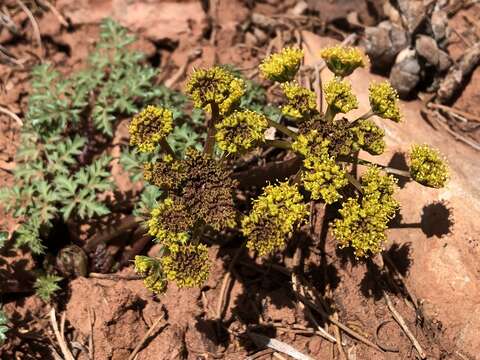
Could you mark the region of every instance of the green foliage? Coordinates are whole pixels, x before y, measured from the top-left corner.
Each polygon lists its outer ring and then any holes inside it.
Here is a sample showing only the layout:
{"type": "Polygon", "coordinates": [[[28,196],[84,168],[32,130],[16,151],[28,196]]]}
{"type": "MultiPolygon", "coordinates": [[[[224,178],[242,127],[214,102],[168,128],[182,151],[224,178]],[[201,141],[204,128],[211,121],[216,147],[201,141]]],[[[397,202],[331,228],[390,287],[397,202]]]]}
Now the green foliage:
{"type": "Polygon", "coordinates": [[[8,323],[8,319],[6,316],[0,305],[0,345],[2,345],[5,341],[7,337],[6,335],[9,329],[7,325],[8,323]]]}
{"type": "Polygon", "coordinates": [[[62,279],[61,277],[49,274],[45,275],[42,275],[37,278],[34,284],[35,291],[36,295],[40,297],[44,302],[50,302],[52,297],[57,291],[61,289],[58,284],[62,279]]]}
{"type": "Polygon", "coordinates": [[[148,215],[151,209],[155,208],[157,206],[158,202],[161,197],[163,193],[157,186],[151,185],[147,183],[141,193],[139,201],[135,202],[135,207],[133,211],[133,215],[140,217],[144,217],[148,215]]]}
{"type": "MultiPolygon", "coordinates": [[[[28,108],[18,151],[16,156],[15,187],[0,189],[0,200],[11,214],[21,222],[14,236],[16,246],[27,246],[36,254],[44,252],[41,238],[46,237],[57,219],[70,220],[85,220],[106,215],[111,211],[101,198],[104,193],[115,190],[110,169],[111,158],[104,149],[110,143],[120,118],[133,115],[148,104],[157,104],[173,108],[172,114],[176,127],[167,140],[178,154],[183,153],[187,147],[201,148],[201,137],[197,133],[202,127],[198,114],[192,120],[185,111],[185,96],[155,84],[157,70],[143,63],[143,54],[131,50],[129,46],[136,39],[114,21],[107,19],[102,23],[100,38],[88,59],[88,66],[82,71],[66,77],[47,63],[36,67],[32,71],[32,90],[28,100],[28,108]]],[[[132,173],[140,173],[134,180],[141,179],[141,172],[134,171],[139,162],[146,161],[146,157],[125,148],[120,157],[121,164],[132,173]]],[[[144,195],[140,193],[141,203],[137,210],[143,211],[153,197],[158,197],[150,190],[144,195]]]]}
{"type": "Polygon", "coordinates": [[[74,213],[81,219],[91,218],[108,214],[111,211],[103,204],[97,200],[97,195],[114,187],[110,179],[110,173],[108,170],[108,166],[112,158],[104,154],[92,163],[82,168],[71,176],[66,176],[62,174],[56,176],[53,180],[54,184],[58,190],[59,201],[62,207],[59,210],[65,221],[74,213]]]}

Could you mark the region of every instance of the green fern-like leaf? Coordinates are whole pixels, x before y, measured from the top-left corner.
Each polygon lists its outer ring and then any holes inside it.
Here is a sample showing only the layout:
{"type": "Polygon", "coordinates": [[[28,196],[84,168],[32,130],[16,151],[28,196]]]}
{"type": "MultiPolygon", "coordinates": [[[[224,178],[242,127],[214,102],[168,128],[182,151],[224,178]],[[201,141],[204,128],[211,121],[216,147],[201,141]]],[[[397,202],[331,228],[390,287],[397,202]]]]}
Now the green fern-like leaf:
{"type": "Polygon", "coordinates": [[[139,201],[135,203],[135,208],[133,212],[133,215],[141,217],[146,217],[157,204],[163,193],[159,188],[153,185],[147,184],[144,188],[141,194],[139,201]]]}
{"type": "MultiPolygon", "coordinates": [[[[28,246],[36,255],[44,251],[41,239],[47,236],[54,221],[61,217],[66,221],[73,218],[86,220],[92,217],[104,216],[110,211],[101,198],[104,193],[113,190],[109,165],[110,157],[97,153],[96,142],[108,141],[112,138],[119,119],[130,116],[148,104],[156,104],[173,109],[175,123],[179,125],[168,140],[178,154],[182,155],[187,147],[201,148],[205,116],[198,111],[189,116],[184,110],[187,99],[181,93],[156,85],[157,70],[143,63],[144,55],[131,50],[129,46],[135,39],[127,30],[111,19],[102,22],[100,38],[88,60],[88,66],[83,70],[68,77],[63,75],[47,63],[36,67],[32,70],[32,90],[29,98],[25,124],[22,128],[20,144],[16,157],[17,166],[14,172],[16,184],[12,188],[0,190],[0,200],[4,206],[21,224],[13,236],[16,246],[28,246]],[[77,134],[89,134],[84,137],[77,134]],[[97,160],[91,161],[92,155],[97,160]]],[[[120,158],[121,165],[134,176],[133,181],[142,181],[142,162],[155,160],[155,156],[144,156],[123,148],[120,158]]],[[[135,211],[144,211],[161,195],[148,187],[139,195],[141,199],[135,211]]]]}
{"type": "Polygon", "coordinates": [[[58,284],[62,279],[61,277],[53,275],[48,274],[46,275],[42,275],[37,278],[34,284],[35,291],[37,296],[39,296],[42,300],[46,302],[50,302],[52,297],[57,291],[61,289],[58,284]]]}
{"type": "Polygon", "coordinates": [[[138,152],[128,147],[124,147],[121,152],[119,161],[122,168],[129,174],[131,182],[137,182],[143,180],[143,164],[149,162],[154,162],[158,157],[155,152],[153,153],[144,153],[138,152]]]}
{"type": "Polygon", "coordinates": [[[41,226],[39,218],[31,217],[29,220],[21,224],[19,228],[17,229],[16,233],[15,246],[20,247],[26,246],[35,254],[43,254],[45,250],[45,247],[42,243],[40,236],[40,230],[41,226]]]}
{"type": "Polygon", "coordinates": [[[81,219],[90,218],[96,216],[102,216],[107,214],[111,211],[98,200],[98,195],[106,190],[113,189],[113,185],[110,178],[111,175],[108,169],[111,157],[104,155],[91,164],[79,170],[73,177],[57,176],[54,181],[58,187],[59,200],[62,205],[60,211],[65,221],[73,215],[77,216],[81,219]]]}

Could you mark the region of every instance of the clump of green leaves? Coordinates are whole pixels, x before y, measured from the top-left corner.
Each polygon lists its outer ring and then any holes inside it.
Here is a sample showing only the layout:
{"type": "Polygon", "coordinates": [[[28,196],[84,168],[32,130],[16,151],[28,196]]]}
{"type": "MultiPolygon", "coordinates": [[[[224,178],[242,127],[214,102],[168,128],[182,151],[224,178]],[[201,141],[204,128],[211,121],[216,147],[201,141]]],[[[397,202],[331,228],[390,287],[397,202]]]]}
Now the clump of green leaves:
{"type": "MultiPolygon", "coordinates": [[[[401,116],[396,92],[388,83],[372,84],[368,90],[371,108],[368,113],[351,121],[340,115],[358,107],[358,100],[345,76],[366,65],[366,58],[358,48],[343,48],[339,46],[323,50],[321,55],[335,76],[323,89],[328,109],[323,113],[316,107],[316,97],[312,90],[302,87],[294,80],[304,53],[291,47],[270,56],[261,63],[260,70],[265,78],[280,83],[285,95],[285,104],[276,110],[282,113],[296,129],[292,130],[280,122],[272,119],[265,109],[247,107],[245,98],[254,99],[256,88],[248,88],[248,83],[228,66],[194,70],[185,88],[195,107],[205,111],[208,121],[202,155],[198,150],[187,150],[184,155],[176,154],[169,142],[164,142],[150,155],[156,159],[144,164],[144,177],[153,186],[163,193],[147,219],[150,232],[163,247],[158,258],[137,257],[136,270],[145,277],[145,285],[154,292],[163,291],[168,281],[174,281],[179,286],[199,286],[206,280],[209,270],[207,249],[204,243],[204,236],[220,235],[228,229],[240,232],[248,248],[261,256],[268,256],[284,248],[288,240],[309,215],[307,201],[339,204],[339,214],[333,222],[333,233],[341,247],[351,247],[358,259],[379,253],[387,240],[386,231],[399,206],[394,196],[397,181],[387,172],[391,169],[357,157],[360,149],[375,155],[381,154],[385,150],[384,132],[374,121],[374,116],[399,122],[401,116]],[[248,183],[250,172],[236,173],[228,169],[256,147],[275,147],[289,152],[301,165],[292,173],[280,174],[274,179],[264,180],[262,195],[251,200],[251,209],[237,209],[234,197],[240,182],[248,183]],[[276,127],[276,139],[265,139],[266,127],[276,127]],[[359,179],[352,171],[352,164],[365,166],[359,179]]],[[[411,158],[412,178],[428,186],[443,185],[441,159],[435,152],[414,148],[411,158]],[[436,182],[431,176],[427,179],[428,171],[435,173],[436,182]]],[[[153,127],[160,129],[168,125],[168,119],[159,117],[153,127]]],[[[133,121],[130,125],[131,136],[135,138],[139,133],[133,121]]],[[[395,174],[411,175],[396,169],[395,174]]]]}
{"type": "MultiPolygon", "coordinates": [[[[16,158],[15,187],[0,190],[0,199],[8,211],[20,221],[20,226],[14,235],[16,246],[28,246],[34,254],[42,253],[44,249],[41,239],[46,237],[57,219],[70,220],[85,220],[106,215],[111,211],[100,195],[116,189],[111,177],[110,165],[113,158],[104,150],[111,141],[120,118],[134,115],[147,104],[158,104],[174,108],[168,115],[177,125],[168,140],[175,152],[182,152],[187,147],[199,147],[201,139],[197,132],[201,119],[195,124],[184,112],[185,97],[156,84],[157,70],[144,64],[144,55],[128,48],[136,39],[113,20],[107,19],[102,23],[100,38],[88,59],[86,69],[67,77],[48,64],[37,66],[32,72],[32,91],[28,100],[28,108],[16,158]]],[[[128,171],[138,166],[139,161],[146,160],[138,154],[132,154],[126,146],[121,155],[121,163],[128,171]]],[[[160,195],[150,188],[145,194],[140,194],[139,210],[160,195]]]]}
{"type": "Polygon", "coordinates": [[[45,274],[47,275],[42,275],[37,278],[34,284],[35,291],[36,295],[46,302],[50,302],[55,293],[61,289],[58,284],[62,279],[61,277],[49,274],[45,274]]]}

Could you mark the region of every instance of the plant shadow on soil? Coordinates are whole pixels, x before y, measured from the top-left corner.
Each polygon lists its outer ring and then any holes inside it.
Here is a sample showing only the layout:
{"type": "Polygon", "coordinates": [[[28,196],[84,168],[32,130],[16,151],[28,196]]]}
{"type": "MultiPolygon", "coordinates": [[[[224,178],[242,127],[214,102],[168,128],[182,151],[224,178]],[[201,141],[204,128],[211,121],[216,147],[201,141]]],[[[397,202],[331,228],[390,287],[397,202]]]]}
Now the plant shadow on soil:
{"type": "Polygon", "coordinates": [[[437,237],[439,238],[451,233],[454,223],[452,210],[446,201],[436,201],[424,206],[422,209],[421,219],[419,223],[404,223],[401,214],[397,213],[395,217],[390,224],[390,228],[394,229],[397,228],[420,228],[427,238],[437,237]]]}
{"type": "MultiPolygon", "coordinates": [[[[233,282],[226,293],[225,303],[231,303],[230,316],[225,308],[220,321],[206,319],[205,314],[197,317],[196,329],[214,344],[226,346],[229,344],[229,332],[225,329],[232,328],[236,329],[236,337],[240,345],[247,351],[257,350],[262,347],[254,343],[248,333],[250,331],[272,338],[276,337],[276,328],[270,324],[276,321],[284,322],[288,318],[295,322],[301,317],[305,319],[309,327],[314,326],[305,314],[299,314],[295,295],[292,290],[290,275],[275,268],[275,264],[282,264],[280,256],[274,256],[260,264],[249,258],[244,251],[237,261],[232,275],[241,285],[241,290],[233,293],[233,282]],[[262,316],[266,324],[259,321],[262,316]]],[[[302,247],[300,263],[305,270],[304,277],[322,295],[328,290],[333,291],[339,286],[342,276],[347,276],[344,271],[340,274],[340,268],[345,269],[348,264],[355,266],[365,266],[366,270],[358,285],[360,293],[366,298],[370,298],[376,301],[381,300],[385,291],[400,297],[408,298],[408,294],[401,280],[391,274],[397,272],[403,277],[407,276],[412,263],[411,243],[402,244],[394,243],[384,251],[384,257],[392,261],[384,261],[386,268],[382,269],[371,260],[364,261],[356,259],[351,248],[340,249],[336,244],[332,249],[332,239],[329,233],[329,224],[338,214],[336,207],[328,206],[318,213],[321,217],[316,237],[312,237],[307,230],[297,232],[283,253],[286,258],[292,259],[297,247],[302,247]]],[[[451,211],[444,202],[436,202],[424,206],[420,222],[416,224],[403,224],[401,215],[397,214],[390,224],[392,228],[404,227],[421,229],[427,237],[436,236],[440,237],[449,233],[453,223],[451,211]]],[[[234,243],[238,244],[237,239],[222,247],[218,256],[224,259],[226,254],[232,255],[238,248],[234,243]]],[[[325,300],[332,313],[335,306],[327,295],[325,300]]],[[[224,271],[228,271],[232,256],[224,262],[224,271]]],[[[316,316],[318,322],[322,327],[325,321],[320,317],[316,316]]],[[[404,161],[404,157],[399,155],[397,161],[404,161]]]]}
{"type": "MultiPolygon", "coordinates": [[[[405,171],[409,171],[409,167],[407,163],[405,154],[402,152],[395,152],[390,160],[388,164],[388,166],[399,170],[405,171]]],[[[398,180],[397,185],[402,189],[404,188],[407,183],[411,181],[409,178],[393,174],[393,176],[398,180]]]]}
{"type": "MultiPolygon", "coordinates": [[[[236,263],[232,276],[241,284],[241,291],[233,293],[233,283],[226,292],[225,303],[232,303],[228,314],[225,308],[220,321],[205,319],[203,315],[197,317],[196,329],[210,340],[213,344],[227,346],[229,341],[229,334],[226,329],[234,323],[233,329],[240,325],[236,337],[242,347],[249,352],[263,347],[256,338],[256,344],[249,335],[250,331],[272,338],[276,338],[276,329],[271,323],[281,323],[287,326],[297,322],[298,318],[305,318],[309,327],[313,326],[304,314],[299,314],[296,299],[291,287],[290,274],[277,265],[282,263],[279,255],[273,256],[260,264],[247,257],[245,251],[236,263]],[[261,318],[265,323],[261,322],[261,318]]],[[[340,279],[333,264],[322,265],[318,266],[310,260],[312,248],[317,246],[311,236],[305,231],[298,231],[283,253],[286,257],[292,259],[296,248],[301,247],[303,251],[300,262],[306,269],[304,275],[321,293],[328,287],[334,290],[338,285],[340,279]]],[[[221,253],[232,253],[235,249],[222,248],[221,253]]],[[[225,261],[223,271],[227,271],[230,261],[225,261]]],[[[323,321],[319,318],[319,323],[323,325],[323,321]]],[[[317,252],[312,257],[318,257],[317,252]]]]}

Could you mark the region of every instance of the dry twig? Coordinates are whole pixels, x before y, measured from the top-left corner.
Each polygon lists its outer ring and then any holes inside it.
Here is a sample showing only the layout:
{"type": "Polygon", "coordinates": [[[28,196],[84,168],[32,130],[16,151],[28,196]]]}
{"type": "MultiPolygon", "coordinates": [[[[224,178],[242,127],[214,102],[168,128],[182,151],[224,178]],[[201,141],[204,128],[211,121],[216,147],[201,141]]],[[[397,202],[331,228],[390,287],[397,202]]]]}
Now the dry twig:
{"type": "Polygon", "coordinates": [[[52,308],[49,315],[50,315],[50,321],[57,341],[59,345],[65,360],[74,360],[74,358],[72,354],[69,349],[64,337],[64,323],[65,319],[64,315],[62,316],[61,327],[62,331],[59,330],[56,315],[55,309],[52,307],[52,308]]]}
{"type": "Polygon", "coordinates": [[[387,262],[389,269],[391,269],[394,273],[395,277],[396,277],[400,280],[405,291],[413,304],[414,308],[418,311],[418,300],[417,298],[409,288],[405,280],[405,279],[399,271],[387,252],[383,252],[382,255],[383,259],[387,262]]]}
{"type": "Polygon", "coordinates": [[[477,122],[480,122],[480,116],[477,116],[473,114],[460,110],[456,108],[447,106],[445,105],[433,103],[430,103],[426,105],[428,106],[426,107],[431,108],[438,109],[455,114],[457,114],[469,120],[477,122]]]}
{"type": "Polygon", "coordinates": [[[138,275],[130,275],[110,274],[106,274],[92,272],[88,274],[88,277],[93,278],[100,279],[115,280],[113,281],[124,280],[137,280],[142,279],[142,277],[138,275]]]}
{"type": "Polygon", "coordinates": [[[272,354],[274,352],[272,349],[268,348],[257,352],[247,357],[246,360],[254,360],[259,358],[263,356],[272,354]]]}
{"type": "Polygon", "coordinates": [[[448,103],[462,88],[465,84],[465,80],[474,70],[480,62],[480,42],[478,42],[469,48],[458,62],[452,66],[442,82],[437,93],[437,101],[443,104],[448,103]]]}
{"type": "Polygon", "coordinates": [[[0,44],[0,59],[5,63],[23,68],[24,67],[23,62],[19,60],[5,47],[0,44]]]}
{"type": "Polygon", "coordinates": [[[318,334],[333,343],[338,342],[338,339],[330,334],[324,329],[320,326],[314,317],[309,308],[305,308],[304,304],[300,300],[299,295],[305,297],[305,289],[301,284],[299,275],[295,271],[295,269],[299,270],[301,255],[301,249],[302,248],[298,247],[295,252],[292,266],[294,270],[291,273],[292,289],[296,296],[298,304],[297,305],[300,309],[304,310],[306,317],[309,318],[317,329],[318,334]]]}
{"type": "Polygon", "coordinates": [[[2,106],[0,106],[0,113],[2,113],[9,116],[10,117],[20,126],[23,126],[23,121],[14,113],[6,108],[2,106]]]}
{"type": "Polygon", "coordinates": [[[164,84],[168,88],[172,88],[186,73],[189,64],[194,60],[198,58],[202,53],[202,49],[198,48],[193,50],[193,51],[189,53],[187,58],[183,65],[180,68],[172,77],[166,80],[164,84]]]}
{"type": "Polygon", "coordinates": [[[128,360],[134,360],[139,351],[141,350],[145,343],[149,338],[151,336],[152,336],[157,327],[164,318],[165,317],[165,313],[163,313],[152,325],[137,345],[128,358],[128,360]]]}
{"type": "Polygon", "coordinates": [[[235,264],[244,248],[245,242],[237,249],[230,263],[226,273],[223,280],[219,296],[219,300],[217,304],[216,315],[217,321],[220,322],[223,315],[225,298],[226,296],[227,290],[230,286],[231,275],[235,264]]]}
{"type": "Polygon", "coordinates": [[[331,316],[326,313],[322,308],[310,300],[304,297],[300,296],[301,301],[319,313],[324,319],[337,326],[342,330],[354,338],[371,347],[383,353],[383,350],[375,344],[366,338],[335,319],[331,316]]]}
{"type": "Polygon", "coordinates": [[[393,317],[402,329],[413,345],[419,354],[421,359],[426,359],[427,356],[425,352],[418,341],[413,334],[409,329],[405,321],[395,308],[388,294],[383,290],[383,295],[388,307],[391,312],[393,317]]]}
{"type": "Polygon", "coordinates": [[[63,15],[57,10],[55,6],[54,6],[47,0],[36,0],[40,5],[45,7],[49,9],[63,26],[68,27],[69,25],[67,21],[63,15]]]}
{"type": "Polygon", "coordinates": [[[433,116],[432,117],[436,122],[438,124],[449,133],[456,139],[470,146],[475,149],[475,150],[480,151],[480,144],[470,139],[469,139],[462,135],[452,130],[448,124],[448,121],[437,111],[433,112],[425,111],[433,116]]]}
{"type": "Polygon", "coordinates": [[[94,360],[94,344],[93,337],[94,339],[93,333],[95,318],[95,314],[94,310],[90,307],[88,310],[88,315],[90,328],[89,341],[88,354],[91,360],[94,360]]]}
{"type": "MultiPolygon", "coordinates": [[[[343,360],[347,360],[346,354],[343,348],[342,343],[341,333],[339,327],[335,325],[333,327],[336,340],[336,343],[339,354],[340,359],[343,360]]],[[[339,314],[335,311],[332,315],[333,319],[335,319],[337,321],[339,320],[338,315],[339,314]]]]}
{"type": "Polygon", "coordinates": [[[313,360],[312,358],[302,353],[290,345],[278,340],[259,334],[251,332],[247,332],[248,335],[258,347],[267,347],[292,357],[293,358],[299,360],[313,360]]]}
{"type": "Polygon", "coordinates": [[[387,352],[393,352],[398,353],[399,351],[399,349],[397,349],[389,348],[379,343],[379,333],[382,327],[387,324],[391,322],[393,322],[393,320],[382,321],[377,327],[376,334],[376,342],[378,346],[382,349],[387,352]]]}
{"type": "Polygon", "coordinates": [[[40,58],[43,59],[43,47],[42,43],[40,30],[37,22],[35,18],[31,12],[28,8],[22,1],[23,0],[16,0],[17,3],[20,7],[25,13],[29,19],[31,23],[33,29],[34,35],[34,37],[40,50],[40,58]]]}

